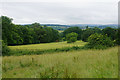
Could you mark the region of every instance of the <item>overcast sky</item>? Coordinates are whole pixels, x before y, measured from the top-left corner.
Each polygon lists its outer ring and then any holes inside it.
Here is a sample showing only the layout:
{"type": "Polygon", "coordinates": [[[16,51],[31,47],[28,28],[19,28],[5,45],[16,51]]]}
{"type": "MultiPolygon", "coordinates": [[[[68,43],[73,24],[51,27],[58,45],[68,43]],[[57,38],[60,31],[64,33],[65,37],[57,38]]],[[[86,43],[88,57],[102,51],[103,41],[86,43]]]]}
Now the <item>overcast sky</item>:
{"type": "Polygon", "coordinates": [[[117,24],[118,22],[118,1],[120,0],[2,0],[2,1],[0,4],[0,15],[9,16],[7,17],[13,18],[13,23],[18,24],[30,24],[36,22],[43,24],[117,24]]]}

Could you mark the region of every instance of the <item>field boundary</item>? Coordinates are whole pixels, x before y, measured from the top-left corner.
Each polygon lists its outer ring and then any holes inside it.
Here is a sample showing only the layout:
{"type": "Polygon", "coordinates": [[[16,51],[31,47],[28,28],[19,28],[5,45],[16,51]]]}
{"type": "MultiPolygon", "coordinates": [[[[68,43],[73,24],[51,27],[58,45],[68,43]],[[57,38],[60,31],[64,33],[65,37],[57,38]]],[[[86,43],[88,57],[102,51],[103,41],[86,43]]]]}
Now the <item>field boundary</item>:
{"type": "Polygon", "coordinates": [[[40,50],[26,50],[28,49],[24,50],[19,49],[21,50],[16,49],[18,50],[9,50],[11,51],[7,54],[2,56],[12,56],[10,55],[14,56],[12,55],[16,56],[27,55],[37,55],[45,53],[49,53],[60,52],[66,52],[75,50],[79,50],[88,49],[82,46],[81,47],[77,46],[72,46],[74,47],[70,47],[58,48],[54,49],[40,50]]]}

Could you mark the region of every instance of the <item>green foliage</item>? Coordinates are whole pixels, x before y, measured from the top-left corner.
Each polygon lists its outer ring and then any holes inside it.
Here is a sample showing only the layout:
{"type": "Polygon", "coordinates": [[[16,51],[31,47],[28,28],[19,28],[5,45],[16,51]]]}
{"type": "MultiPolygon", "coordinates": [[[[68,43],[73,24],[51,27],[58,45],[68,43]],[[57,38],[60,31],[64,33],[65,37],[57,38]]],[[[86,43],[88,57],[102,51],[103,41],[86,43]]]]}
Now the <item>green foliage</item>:
{"type": "Polygon", "coordinates": [[[66,41],[65,37],[63,37],[62,40],[65,41],[66,41]]]}
{"type": "Polygon", "coordinates": [[[3,17],[0,17],[2,20],[2,38],[7,45],[17,45],[26,44],[30,44],[45,43],[54,42],[59,41],[59,33],[58,31],[51,28],[45,26],[45,27],[42,26],[38,23],[34,23],[30,25],[16,25],[12,23],[12,19],[5,16],[1,16],[3,17]]]}
{"type": "Polygon", "coordinates": [[[11,27],[15,25],[12,24],[12,19],[9,18],[5,16],[3,16],[1,17],[2,21],[2,38],[6,44],[9,44],[12,40],[12,31],[13,27],[11,27]]]}
{"type": "Polygon", "coordinates": [[[77,40],[77,38],[78,34],[73,32],[71,33],[70,33],[66,35],[67,43],[70,43],[78,41],[77,40]]]}
{"type": "Polygon", "coordinates": [[[93,34],[88,38],[88,42],[87,46],[90,48],[102,49],[101,48],[103,49],[107,47],[111,47],[115,45],[114,44],[112,40],[110,39],[112,38],[110,38],[105,35],[100,34],[96,33],[94,34],[93,34]]]}
{"type": "Polygon", "coordinates": [[[104,35],[108,35],[106,36],[111,37],[112,40],[115,40],[116,36],[117,30],[113,28],[108,27],[106,28],[105,28],[102,30],[104,35]]]}
{"type": "Polygon", "coordinates": [[[42,41],[43,42],[49,42],[47,43],[51,42],[54,42],[59,41],[59,33],[58,35],[59,32],[49,27],[46,27],[44,28],[46,33],[42,41]]]}
{"type": "MultiPolygon", "coordinates": [[[[58,31],[46,26],[42,26],[38,23],[34,23],[30,25],[16,25],[12,23],[12,19],[5,16],[1,16],[0,19],[2,19],[2,39],[6,44],[7,45],[15,45],[30,44],[47,43],[53,42],[64,41],[66,39],[68,43],[75,42],[76,40],[80,40],[81,39],[86,42],[87,40],[88,42],[88,37],[93,34],[98,33],[102,33],[102,34],[107,36],[111,38],[114,43],[114,44],[118,44],[119,46],[120,42],[119,35],[120,29],[116,29],[110,28],[109,27],[102,30],[96,27],[94,28],[90,28],[87,26],[85,30],[82,30],[78,27],[71,27],[65,30],[64,32],[60,33],[58,31]]],[[[111,43],[109,42],[106,44],[111,43]]],[[[109,41],[109,39],[107,40],[109,41]]],[[[93,41],[94,43],[94,40],[93,41]]]]}
{"type": "Polygon", "coordinates": [[[81,39],[82,31],[79,27],[71,27],[67,29],[63,32],[63,37],[65,37],[68,33],[72,33],[73,32],[78,34],[77,40],[80,40],[81,39]]]}
{"type": "Polygon", "coordinates": [[[115,40],[114,41],[116,45],[120,45],[120,29],[119,27],[115,35],[115,40]]]}
{"type": "Polygon", "coordinates": [[[2,55],[4,56],[5,55],[9,55],[10,50],[4,41],[2,41],[2,55]]]}
{"type": "Polygon", "coordinates": [[[88,41],[88,37],[92,34],[97,33],[102,33],[102,30],[96,27],[94,28],[88,28],[85,30],[83,30],[82,38],[82,42],[83,41],[87,42],[88,41]]]}

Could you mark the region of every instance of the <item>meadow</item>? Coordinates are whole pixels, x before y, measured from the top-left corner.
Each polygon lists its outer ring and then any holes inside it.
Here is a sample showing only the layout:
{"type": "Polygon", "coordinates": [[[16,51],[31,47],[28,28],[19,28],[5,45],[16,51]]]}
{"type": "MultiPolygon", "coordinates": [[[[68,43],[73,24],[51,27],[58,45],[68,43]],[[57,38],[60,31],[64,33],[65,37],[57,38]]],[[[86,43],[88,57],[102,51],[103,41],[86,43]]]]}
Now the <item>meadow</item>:
{"type": "Polygon", "coordinates": [[[69,51],[76,50],[80,49],[78,50],[83,49],[83,47],[86,43],[87,45],[87,42],[79,41],[78,41],[74,43],[68,43],[65,41],[63,42],[59,42],[47,43],[35,44],[23,45],[13,46],[9,46],[10,51],[8,55],[8,56],[13,55],[19,56],[24,55],[35,55],[35,54],[39,55],[45,53],[51,53],[58,52],[62,52],[67,51],[65,52],[69,51]]]}
{"type": "MultiPolygon", "coordinates": [[[[34,55],[12,56],[7,56],[3,57],[2,62],[2,68],[3,72],[2,77],[5,78],[117,78],[118,76],[118,47],[113,47],[103,50],[94,50],[96,49],[86,50],[71,51],[65,52],[59,52],[51,54],[34,55]]],[[[34,48],[34,47],[30,46],[30,48],[34,48]]],[[[36,45],[37,46],[40,44],[36,45]]],[[[49,43],[51,44],[53,43],[49,43]]],[[[54,45],[50,45],[52,46],[54,45]]],[[[20,48],[22,48],[21,46],[20,48]]],[[[27,48],[26,46],[25,48],[27,48]]]]}
{"type": "Polygon", "coordinates": [[[1,16],[0,19],[2,19],[2,57],[2,69],[0,72],[0,74],[2,70],[2,76],[4,78],[117,78],[118,76],[118,49],[117,45],[120,45],[120,38],[118,37],[120,28],[117,28],[117,29],[109,27],[103,28],[102,29],[95,26],[91,29],[88,25],[82,29],[79,27],[72,26],[70,27],[65,27],[68,29],[58,29],[61,30],[65,30],[63,31],[58,31],[45,25],[41,25],[40,23],[34,23],[23,25],[18,25],[12,22],[13,19],[6,16],[1,16]],[[60,41],[65,41],[63,42],[58,42],[60,41]]]}
{"type": "Polygon", "coordinates": [[[83,46],[87,43],[82,41],[77,41],[74,43],[69,43],[69,44],[65,41],[63,42],[59,42],[47,43],[35,44],[23,45],[13,46],[9,46],[10,49],[15,50],[45,50],[52,49],[61,48],[68,47],[79,46],[83,46]]]}

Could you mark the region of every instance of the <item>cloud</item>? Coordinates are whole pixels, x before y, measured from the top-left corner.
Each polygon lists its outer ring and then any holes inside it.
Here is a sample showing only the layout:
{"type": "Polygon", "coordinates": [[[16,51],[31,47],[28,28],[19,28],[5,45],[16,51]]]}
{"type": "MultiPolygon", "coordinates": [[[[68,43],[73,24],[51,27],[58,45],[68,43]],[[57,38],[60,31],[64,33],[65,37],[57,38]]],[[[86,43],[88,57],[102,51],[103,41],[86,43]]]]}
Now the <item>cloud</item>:
{"type": "Polygon", "coordinates": [[[2,7],[2,16],[3,15],[13,18],[13,22],[17,24],[27,24],[35,22],[38,22],[42,24],[62,24],[109,24],[107,23],[116,24],[117,22],[118,15],[117,8],[117,1],[119,0],[35,0],[33,3],[33,0],[18,0],[22,2],[18,2],[15,0],[5,0],[4,2],[3,0],[2,6],[0,9],[0,11],[2,7]]]}
{"type": "Polygon", "coordinates": [[[2,0],[4,1],[1,0],[1,2],[86,2],[84,3],[89,2],[118,2],[120,0],[2,0]]]}

